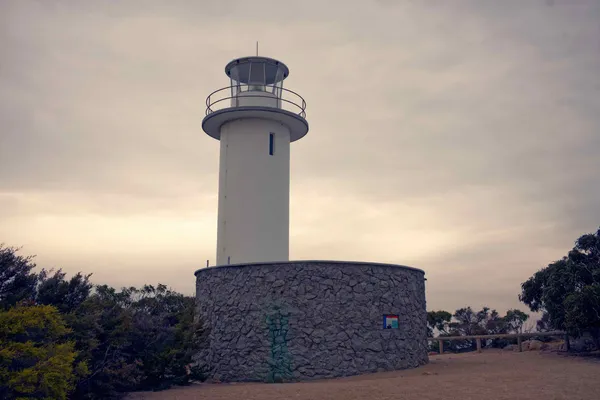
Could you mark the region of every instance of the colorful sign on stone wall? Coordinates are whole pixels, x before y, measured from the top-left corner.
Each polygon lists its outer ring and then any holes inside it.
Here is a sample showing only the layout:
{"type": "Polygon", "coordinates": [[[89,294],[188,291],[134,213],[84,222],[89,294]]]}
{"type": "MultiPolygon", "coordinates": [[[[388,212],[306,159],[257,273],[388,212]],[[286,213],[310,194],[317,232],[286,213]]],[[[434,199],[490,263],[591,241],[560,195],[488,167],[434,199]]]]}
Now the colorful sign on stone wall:
{"type": "Polygon", "coordinates": [[[398,315],[386,314],[388,315],[384,315],[383,320],[383,328],[386,329],[398,329],[399,327],[399,320],[398,315]]]}

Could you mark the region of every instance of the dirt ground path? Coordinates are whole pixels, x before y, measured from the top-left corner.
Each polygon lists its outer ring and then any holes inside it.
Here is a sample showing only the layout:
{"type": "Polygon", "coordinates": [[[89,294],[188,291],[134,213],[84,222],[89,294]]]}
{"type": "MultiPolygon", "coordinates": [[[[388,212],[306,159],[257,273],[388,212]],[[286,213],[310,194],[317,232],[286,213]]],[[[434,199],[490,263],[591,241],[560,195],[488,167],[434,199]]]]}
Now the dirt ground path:
{"type": "Polygon", "coordinates": [[[531,400],[535,399],[552,400],[595,400],[600,399],[600,361],[543,352],[526,352],[522,353],[488,350],[481,354],[471,353],[455,355],[430,356],[430,364],[417,369],[364,375],[352,377],[310,382],[281,384],[204,384],[152,393],[138,393],[128,396],[129,400],[209,400],[279,400],[283,399],[306,400],[354,400],[358,399],[379,400],[397,399],[408,400],[452,399],[469,400],[531,400]]]}

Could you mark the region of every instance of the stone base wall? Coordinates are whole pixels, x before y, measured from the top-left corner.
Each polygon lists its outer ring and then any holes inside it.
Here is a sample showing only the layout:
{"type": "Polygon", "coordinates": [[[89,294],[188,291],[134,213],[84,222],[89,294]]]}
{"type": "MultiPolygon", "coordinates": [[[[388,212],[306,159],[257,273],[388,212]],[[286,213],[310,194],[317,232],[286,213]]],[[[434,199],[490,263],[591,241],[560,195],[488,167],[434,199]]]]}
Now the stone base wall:
{"type": "Polygon", "coordinates": [[[298,262],[233,265],[201,269],[196,272],[197,305],[199,313],[209,331],[207,347],[194,358],[198,363],[209,368],[211,377],[223,381],[260,381],[275,382],[294,381],[355,375],[363,373],[411,368],[428,363],[428,357],[424,271],[396,265],[368,263],[309,261],[298,262]],[[399,315],[399,329],[383,329],[384,314],[399,315]]]}

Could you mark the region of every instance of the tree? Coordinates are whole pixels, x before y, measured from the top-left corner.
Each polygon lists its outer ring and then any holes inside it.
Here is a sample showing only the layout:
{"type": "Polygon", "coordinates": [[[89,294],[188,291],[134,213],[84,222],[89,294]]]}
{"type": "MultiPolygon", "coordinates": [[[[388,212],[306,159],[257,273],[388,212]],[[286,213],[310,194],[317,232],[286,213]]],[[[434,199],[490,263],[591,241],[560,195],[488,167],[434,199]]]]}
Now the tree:
{"type": "Polygon", "coordinates": [[[203,334],[200,321],[194,321],[195,303],[193,297],[187,297],[170,290],[163,284],[156,287],[147,284],[140,289],[133,288],[124,288],[119,291],[105,285],[97,286],[95,292],[82,304],[72,325],[78,334],[77,339],[90,365],[90,376],[79,383],[74,398],[97,399],[118,398],[130,391],[164,389],[175,384],[187,384],[192,379],[204,379],[200,371],[188,367],[192,360],[191,356],[198,351],[203,342],[203,334]]]}
{"type": "Polygon", "coordinates": [[[575,292],[577,284],[575,266],[566,256],[565,258],[550,264],[545,268],[535,273],[534,275],[521,285],[522,291],[518,298],[527,305],[533,312],[544,311],[547,313],[549,326],[555,329],[561,330],[565,329],[565,318],[564,301],[569,294],[575,292]]]}
{"type": "Polygon", "coordinates": [[[114,399],[122,397],[129,390],[133,390],[140,381],[141,374],[136,363],[129,363],[122,350],[128,343],[127,335],[131,327],[131,320],[125,308],[125,296],[105,284],[96,287],[93,293],[74,311],[65,317],[73,331],[72,336],[76,343],[76,349],[80,351],[80,358],[87,361],[90,372],[88,376],[78,382],[73,397],[75,399],[114,399]]]}
{"type": "Polygon", "coordinates": [[[22,300],[31,299],[34,297],[38,276],[31,271],[37,266],[32,262],[33,256],[24,257],[17,254],[19,249],[11,247],[6,247],[0,243],[0,308],[5,310],[22,300]]]}
{"type": "Polygon", "coordinates": [[[521,285],[521,293],[518,298],[530,307],[532,311],[544,311],[543,321],[549,328],[565,330],[576,338],[586,332],[590,333],[597,347],[600,348],[600,228],[596,233],[583,235],[576,241],[573,249],[563,258],[550,264],[537,272],[521,285]]]}
{"type": "Polygon", "coordinates": [[[499,313],[495,309],[490,311],[486,308],[480,312],[481,323],[484,327],[484,331],[489,335],[498,334],[503,334],[507,332],[506,317],[501,317],[499,313]]]}
{"type": "Polygon", "coordinates": [[[517,309],[508,310],[506,316],[504,317],[504,321],[507,331],[508,332],[521,333],[523,328],[523,324],[529,319],[529,315],[517,309]]]}
{"type": "Polygon", "coordinates": [[[538,320],[536,322],[536,329],[540,332],[548,332],[552,330],[549,323],[549,315],[547,312],[543,312],[542,317],[538,320]]]}
{"type": "Polygon", "coordinates": [[[499,317],[499,316],[496,310],[491,310],[487,307],[483,307],[481,311],[476,312],[470,307],[457,309],[453,316],[456,322],[450,323],[450,328],[453,330],[455,334],[464,336],[477,335],[483,335],[487,334],[489,329],[493,329],[495,334],[498,329],[496,327],[499,317]]]}
{"type": "MultiPolygon", "coordinates": [[[[498,333],[503,333],[503,325],[502,320],[496,310],[491,310],[487,307],[483,307],[480,311],[475,312],[471,307],[457,309],[454,315],[455,322],[450,323],[450,335],[455,336],[463,336],[482,335],[498,333]]],[[[466,340],[463,342],[456,342],[449,345],[455,351],[467,349],[474,349],[476,345],[475,340],[466,340]]],[[[485,342],[481,345],[486,346],[485,342]]]]}
{"type": "Polygon", "coordinates": [[[449,324],[452,318],[452,314],[446,311],[438,311],[431,311],[427,313],[428,337],[434,337],[434,331],[438,330],[439,334],[447,334],[449,324]]]}
{"type": "Polygon", "coordinates": [[[583,287],[581,291],[571,294],[566,298],[564,303],[565,307],[565,328],[570,332],[574,332],[576,336],[580,336],[586,331],[590,333],[597,349],[600,349],[600,285],[590,285],[583,287]]]}
{"type": "Polygon", "coordinates": [[[41,304],[52,305],[56,306],[61,313],[70,313],[76,310],[89,296],[93,286],[89,279],[91,275],[82,275],[80,271],[68,280],[65,279],[66,274],[60,269],[50,276],[48,272],[44,270],[39,274],[38,279],[39,283],[37,288],[36,303],[41,304]]]}
{"type": "Polygon", "coordinates": [[[170,290],[163,284],[156,287],[147,284],[139,290],[132,290],[130,295],[134,300],[131,306],[133,320],[132,341],[133,353],[139,354],[144,378],[140,381],[142,389],[157,389],[169,387],[173,384],[183,384],[188,383],[190,378],[187,373],[186,368],[192,361],[192,355],[198,350],[202,342],[202,332],[199,325],[194,322],[195,299],[170,290]]]}
{"type": "Polygon", "coordinates": [[[66,399],[68,394],[72,391],[77,378],[86,374],[87,370],[85,363],[75,363],[76,353],[73,342],[64,340],[69,332],[57,309],[51,306],[40,306],[20,304],[6,311],[0,311],[0,398],[39,398],[66,399]]]}

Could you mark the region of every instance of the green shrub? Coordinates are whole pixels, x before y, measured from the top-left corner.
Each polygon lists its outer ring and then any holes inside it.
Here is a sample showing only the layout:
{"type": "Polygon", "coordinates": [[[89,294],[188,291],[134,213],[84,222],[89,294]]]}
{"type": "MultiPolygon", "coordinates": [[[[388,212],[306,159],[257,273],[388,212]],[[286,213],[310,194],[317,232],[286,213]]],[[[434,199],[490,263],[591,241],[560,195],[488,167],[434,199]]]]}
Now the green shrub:
{"type": "Polygon", "coordinates": [[[20,304],[6,311],[0,311],[0,398],[31,398],[66,399],[69,393],[74,389],[76,380],[88,373],[85,363],[75,363],[77,353],[74,348],[74,342],[64,340],[70,332],[63,320],[55,307],[20,304]]]}

